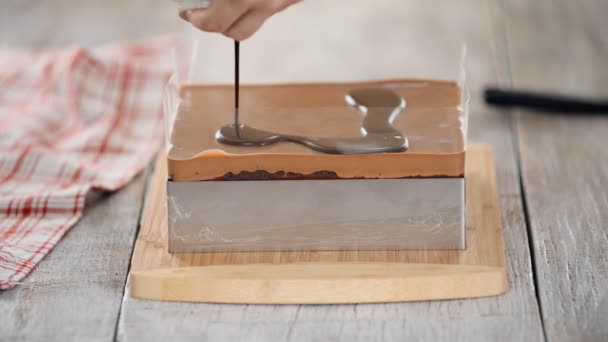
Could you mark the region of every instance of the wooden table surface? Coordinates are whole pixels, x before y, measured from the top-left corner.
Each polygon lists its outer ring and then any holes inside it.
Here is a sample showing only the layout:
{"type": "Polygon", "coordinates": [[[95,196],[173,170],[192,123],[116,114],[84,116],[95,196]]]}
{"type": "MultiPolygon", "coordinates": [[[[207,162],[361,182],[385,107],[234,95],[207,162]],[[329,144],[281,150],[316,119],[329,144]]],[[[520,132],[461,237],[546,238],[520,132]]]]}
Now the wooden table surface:
{"type": "MultiPolygon", "coordinates": [[[[90,199],[85,216],[23,282],[13,290],[0,292],[0,340],[25,340],[158,341],[194,338],[201,340],[315,340],[371,341],[375,340],[488,341],[608,341],[608,148],[608,117],[576,116],[489,108],[482,103],[481,90],[488,84],[608,97],[608,0],[567,1],[501,0],[462,0],[458,1],[383,2],[391,9],[377,5],[364,23],[374,33],[395,24],[431,44],[452,34],[443,25],[458,23],[469,45],[468,78],[472,96],[469,133],[470,141],[489,143],[495,149],[510,291],[505,296],[479,299],[387,304],[274,306],[167,303],[131,299],[126,292],[130,259],[145,198],[147,173],[138,177],[124,189],[112,194],[97,194],[90,199]],[[420,20],[435,25],[437,31],[417,32],[420,20]]],[[[133,0],[127,1],[59,0],[51,1],[7,0],[0,3],[0,46],[47,47],[78,43],[87,46],[118,39],[137,39],[172,31],[176,20],[172,2],[168,0],[133,0]]]]}

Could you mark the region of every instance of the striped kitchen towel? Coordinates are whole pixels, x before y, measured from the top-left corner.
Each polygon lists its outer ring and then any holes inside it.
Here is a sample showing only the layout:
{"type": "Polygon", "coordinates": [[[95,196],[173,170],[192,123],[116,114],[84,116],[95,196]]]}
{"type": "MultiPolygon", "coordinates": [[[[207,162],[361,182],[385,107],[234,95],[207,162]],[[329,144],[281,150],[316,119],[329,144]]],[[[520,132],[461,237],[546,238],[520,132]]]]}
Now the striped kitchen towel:
{"type": "Polygon", "coordinates": [[[0,290],[10,289],[30,273],[33,269],[53,248],[62,237],[83,215],[86,194],[92,189],[112,191],[124,186],[147,165],[159,148],[163,133],[162,106],[162,90],[168,79],[173,39],[161,39],[149,42],[116,44],[90,49],[73,47],[52,51],[30,51],[0,50],[0,290]]]}

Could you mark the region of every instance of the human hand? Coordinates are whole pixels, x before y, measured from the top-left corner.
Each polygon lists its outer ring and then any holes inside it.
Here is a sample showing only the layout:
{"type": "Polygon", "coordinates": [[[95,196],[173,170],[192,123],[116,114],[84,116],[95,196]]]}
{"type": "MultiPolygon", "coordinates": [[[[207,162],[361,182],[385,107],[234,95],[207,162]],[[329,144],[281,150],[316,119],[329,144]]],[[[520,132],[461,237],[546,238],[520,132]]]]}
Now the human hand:
{"type": "Polygon", "coordinates": [[[214,0],[208,8],[188,10],[182,16],[194,26],[204,31],[220,33],[235,40],[240,41],[247,39],[257,31],[268,18],[277,13],[298,2],[300,0],[214,0]]]}

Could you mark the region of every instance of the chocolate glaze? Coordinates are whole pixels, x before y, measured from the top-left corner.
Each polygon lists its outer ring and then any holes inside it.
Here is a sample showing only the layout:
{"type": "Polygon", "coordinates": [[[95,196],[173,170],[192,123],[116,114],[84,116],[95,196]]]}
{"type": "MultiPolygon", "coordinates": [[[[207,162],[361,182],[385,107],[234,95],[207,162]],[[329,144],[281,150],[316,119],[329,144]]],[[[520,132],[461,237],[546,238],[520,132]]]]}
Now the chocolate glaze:
{"type": "Polygon", "coordinates": [[[247,125],[238,123],[238,104],[235,110],[235,124],[226,125],[218,130],[215,137],[218,142],[231,145],[246,146],[263,146],[273,144],[282,141],[287,141],[301,144],[319,152],[334,154],[364,154],[390,152],[402,152],[408,149],[408,139],[399,131],[391,125],[395,119],[406,107],[405,100],[390,90],[378,88],[364,88],[352,91],[347,94],[345,99],[347,103],[365,114],[361,127],[362,136],[354,138],[324,138],[300,136],[277,133],[254,128],[247,125]]]}

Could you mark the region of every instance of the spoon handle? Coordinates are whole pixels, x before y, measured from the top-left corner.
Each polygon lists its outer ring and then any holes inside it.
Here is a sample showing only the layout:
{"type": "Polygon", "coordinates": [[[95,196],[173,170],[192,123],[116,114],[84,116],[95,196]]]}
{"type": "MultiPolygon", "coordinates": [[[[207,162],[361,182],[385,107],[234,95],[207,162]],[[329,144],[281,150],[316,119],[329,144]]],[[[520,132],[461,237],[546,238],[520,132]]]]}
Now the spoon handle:
{"type": "Polygon", "coordinates": [[[533,109],[543,111],[567,112],[592,113],[608,113],[608,101],[595,101],[587,99],[566,96],[510,90],[505,90],[493,88],[487,88],[484,94],[485,100],[487,104],[503,107],[520,107],[533,109]]]}

